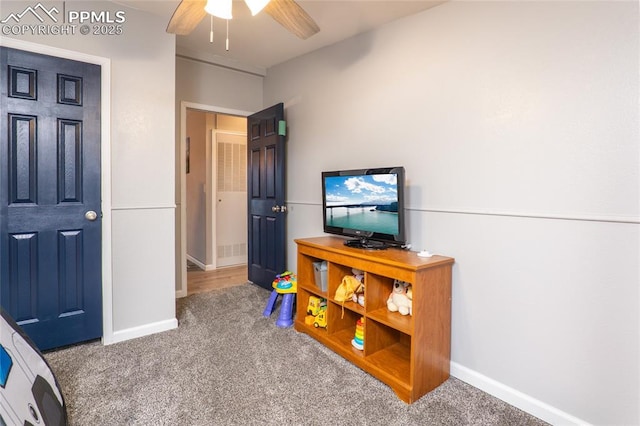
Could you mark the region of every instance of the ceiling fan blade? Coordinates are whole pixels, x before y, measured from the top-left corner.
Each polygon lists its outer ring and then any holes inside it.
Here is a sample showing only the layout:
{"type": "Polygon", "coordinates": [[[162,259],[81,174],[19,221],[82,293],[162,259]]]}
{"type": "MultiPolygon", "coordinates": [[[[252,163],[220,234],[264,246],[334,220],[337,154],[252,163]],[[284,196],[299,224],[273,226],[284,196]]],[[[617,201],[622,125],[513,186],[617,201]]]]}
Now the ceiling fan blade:
{"type": "Polygon", "coordinates": [[[314,20],[293,0],[271,0],[264,9],[271,17],[292,33],[302,39],[307,39],[321,30],[314,20]]]}
{"type": "Polygon", "coordinates": [[[206,0],[182,0],[174,12],[165,31],[178,35],[189,35],[193,30],[202,20],[206,15],[204,8],[206,4],[206,0]]]}

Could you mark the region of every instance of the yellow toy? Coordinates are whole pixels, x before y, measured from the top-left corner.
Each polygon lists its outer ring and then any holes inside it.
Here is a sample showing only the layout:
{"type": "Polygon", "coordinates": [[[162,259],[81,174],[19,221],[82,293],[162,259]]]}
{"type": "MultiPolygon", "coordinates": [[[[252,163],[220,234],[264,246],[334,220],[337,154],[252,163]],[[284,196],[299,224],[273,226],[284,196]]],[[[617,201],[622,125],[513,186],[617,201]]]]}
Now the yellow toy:
{"type": "Polygon", "coordinates": [[[317,316],[315,316],[313,324],[316,328],[320,327],[322,328],[326,328],[327,326],[326,310],[326,306],[322,309],[321,309],[317,316]]]}
{"type": "Polygon", "coordinates": [[[307,314],[314,316],[318,315],[318,314],[320,310],[323,306],[326,308],[326,300],[323,298],[318,297],[314,296],[309,296],[309,298],[307,308],[307,314]]]}
{"type": "Polygon", "coordinates": [[[354,293],[356,293],[359,288],[363,284],[354,276],[348,275],[343,278],[341,283],[337,289],[335,294],[334,299],[339,302],[344,302],[351,299],[354,293]]]}
{"type": "Polygon", "coordinates": [[[307,314],[309,314],[305,316],[305,324],[316,327],[326,328],[327,324],[326,317],[327,304],[326,299],[319,297],[313,296],[309,296],[308,300],[307,309],[307,314]]]}

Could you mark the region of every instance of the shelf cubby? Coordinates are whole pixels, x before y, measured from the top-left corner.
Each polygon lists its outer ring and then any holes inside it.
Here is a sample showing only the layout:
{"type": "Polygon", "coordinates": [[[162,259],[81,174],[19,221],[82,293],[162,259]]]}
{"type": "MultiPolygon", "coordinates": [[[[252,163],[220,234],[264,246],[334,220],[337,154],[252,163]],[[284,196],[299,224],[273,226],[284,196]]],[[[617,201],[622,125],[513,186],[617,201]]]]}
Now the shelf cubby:
{"type": "Polygon", "coordinates": [[[302,256],[298,261],[300,266],[297,275],[297,283],[298,287],[312,291],[316,293],[326,293],[321,290],[320,284],[316,282],[314,270],[314,263],[323,261],[320,259],[308,256],[302,256]]]}

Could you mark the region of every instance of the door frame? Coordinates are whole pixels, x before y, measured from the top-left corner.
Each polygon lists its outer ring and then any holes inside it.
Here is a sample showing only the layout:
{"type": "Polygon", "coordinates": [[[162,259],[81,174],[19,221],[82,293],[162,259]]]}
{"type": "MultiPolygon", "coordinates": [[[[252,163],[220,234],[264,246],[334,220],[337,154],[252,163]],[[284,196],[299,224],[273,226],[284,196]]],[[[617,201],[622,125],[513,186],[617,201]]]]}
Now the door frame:
{"type": "Polygon", "coordinates": [[[111,118],[110,114],[111,98],[111,60],[107,58],[30,42],[2,37],[0,41],[0,46],[66,59],[74,60],[101,66],[101,184],[102,198],[101,202],[102,222],[102,307],[103,336],[101,340],[104,345],[116,342],[113,335],[113,306],[112,289],[111,220],[112,216],[111,195],[111,118]]]}
{"type": "MultiPolygon", "coordinates": [[[[179,273],[177,277],[176,298],[186,297],[188,293],[187,284],[187,257],[186,206],[186,136],[187,138],[186,119],[187,109],[194,109],[212,113],[247,117],[255,112],[239,110],[216,106],[185,101],[181,101],[180,106],[180,127],[178,165],[179,171],[178,175],[180,180],[179,186],[180,192],[179,224],[176,228],[176,241],[178,245],[176,252],[176,269],[179,273]]],[[[211,231],[206,240],[210,242],[215,232],[215,228],[213,225],[211,231]]],[[[211,207],[212,217],[212,223],[215,223],[215,209],[211,207]]],[[[207,197],[210,197],[210,189],[207,193],[207,197]]],[[[206,203],[209,205],[211,200],[206,203]]]]}

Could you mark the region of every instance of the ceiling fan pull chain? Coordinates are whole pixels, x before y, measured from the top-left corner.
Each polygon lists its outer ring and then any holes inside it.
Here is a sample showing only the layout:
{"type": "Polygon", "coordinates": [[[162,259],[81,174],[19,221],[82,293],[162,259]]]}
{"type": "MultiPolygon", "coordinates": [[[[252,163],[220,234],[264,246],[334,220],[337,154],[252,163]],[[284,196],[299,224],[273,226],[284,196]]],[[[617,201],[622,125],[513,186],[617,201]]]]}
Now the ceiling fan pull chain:
{"type": "Polygon", "coordinates": [[[210,43],[213,43],[214,32],[213,31],[213,15],[210,15],[210,43]]]}
{"type": "Polygon", "coordinates": [[[226,50],[229,51],[229,20],[227,20],[226,23],[226,50]]]}

